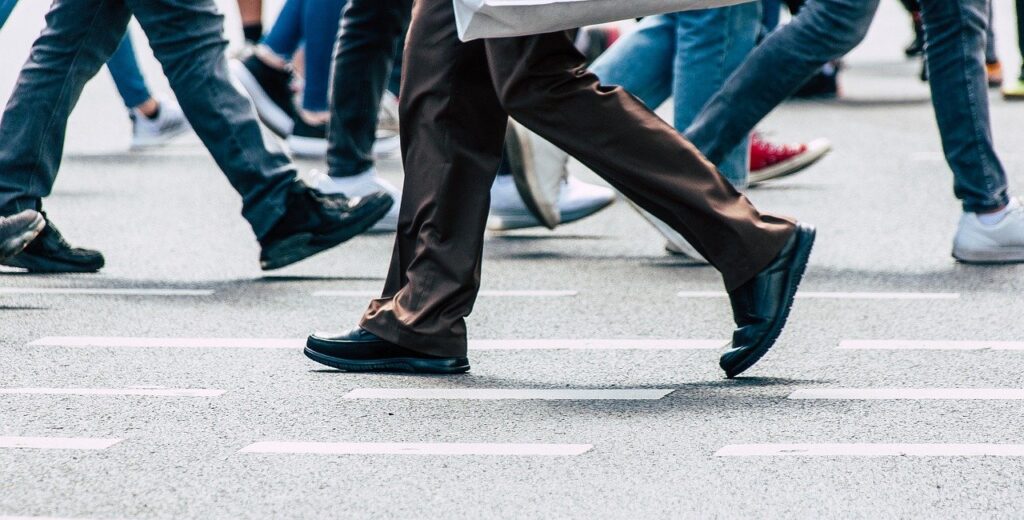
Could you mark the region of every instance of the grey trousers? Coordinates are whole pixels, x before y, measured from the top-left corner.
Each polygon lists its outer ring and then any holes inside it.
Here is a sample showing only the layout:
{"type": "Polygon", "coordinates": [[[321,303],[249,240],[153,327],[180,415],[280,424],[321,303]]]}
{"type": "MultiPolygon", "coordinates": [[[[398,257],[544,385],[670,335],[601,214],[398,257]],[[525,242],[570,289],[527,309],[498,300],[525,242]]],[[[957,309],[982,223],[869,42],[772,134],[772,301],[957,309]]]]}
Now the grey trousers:
{"type": "Polygon", "coordinates": [[[231,85],[226,64],[222,17],[211,0],[55,0],[46,18],[47,26],[35,42],[0,122],[0,209],[0,216],[40,207],[41,199],[50,193],[61,163],[67,121],[87,81],[95,75],[118,46],[133,14],[141,25],[191,125],[243,200],[242,214],[249,222],[258,238],[264,236],[283,215],[289,185],[296,177],[295,167],[275,143],[264,136],[249,102],[231,85]]]}

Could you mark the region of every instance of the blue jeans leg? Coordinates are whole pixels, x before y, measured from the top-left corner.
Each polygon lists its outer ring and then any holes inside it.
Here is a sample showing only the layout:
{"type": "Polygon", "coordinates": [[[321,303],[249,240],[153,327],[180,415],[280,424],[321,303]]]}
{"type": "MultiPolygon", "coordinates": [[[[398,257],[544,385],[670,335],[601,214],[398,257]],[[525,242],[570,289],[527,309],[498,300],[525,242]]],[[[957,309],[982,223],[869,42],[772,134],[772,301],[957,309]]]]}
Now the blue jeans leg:
{"type": "MultiPolygon", "coordinates": [[[[685,12],[673,15],[677,25],[677,43],[673,69],[674,125],[677,130],[684,131],[693,121],[699,112],[717,91],[722,87],[729,76],[745,59],[754,47],[760,25],[760,9],[756,2],[727,7],[685,12]]],[[[749,138],[745,137],[716,164],[721,172],[735,187],[742,188],[747,184],[749,162],[749,138]]]]}
{"type": "Polygon", "coordinates": [[[268,47],[276,54],[289,61],[301,44],[303,39],[302,28],[302,18],[307,0],[286,0],[271,29],[261,42],[268,47]]]}
{"type": "MultiPolygon", "coordinates": [[[[621,86],[654,110],[672,96],[675,100],[675,124],[677,129],[685,128],[697,112],[753,47],[758,28],[759,12],[756,3],[740,6],[658,16],[645,19],[636,30],[623,37],[595,62],[591,68],[604,84],[621,86]]],[[[729,155],[718,162],[724,175],[737,186],[745,185],[748,161],[746,143],[742,139],[729,155]]]]}
{"type": "Polygon", "coordinates": [[[0,28],[2,28],[11,14],[14,8],[17,4],[19,0],[0,0],[0,28]]]}
{"type": "Polygon", "coordinates": [[[962,202],[965,211],[973,212],[997,209],[1008,203],[1006,174],[994,150],[990,125],[987,82],[984,64],[985,34],[987,23],[987,0],[960,0],[954,3],[943,0],[924,0],[921,5],[926,37],[926,55],[933,103],[947,161],[954,174],[954,192],[962,202]]]}
{"type": "Polygon", "coordinates": [[[130,35],[126,33],[117,49],[107,62],[107,66],[114,81],[115,85],[127,108],[131,109],[142,104],[152,97],[139,67],[130,35]]]}
{"type": "Polygon", "coordinates": [[[809,0],[789,24],[779,27],[759,45],[725,83],[724,87],[713,97],[684,133],[708,158],[717,164],[750,134],[755,125],[829,61],[845,55],[864,38],[878,6],[879,0],[809,0]]]}

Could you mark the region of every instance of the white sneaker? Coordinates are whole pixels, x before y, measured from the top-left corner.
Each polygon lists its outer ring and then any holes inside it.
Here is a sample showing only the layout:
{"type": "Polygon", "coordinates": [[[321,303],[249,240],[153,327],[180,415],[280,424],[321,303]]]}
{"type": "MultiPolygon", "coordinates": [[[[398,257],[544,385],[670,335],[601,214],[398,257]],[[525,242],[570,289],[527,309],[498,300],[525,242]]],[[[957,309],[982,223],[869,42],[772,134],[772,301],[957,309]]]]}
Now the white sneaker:
{"type": "Polygon", "coordinates": [[[395,202],[384,218],[379,221],[370,231],[375,232],[393,232],[397,230],[401,191],[389,182],[379,177],[375,169],[372,168],[361,174],[349,177],[333,177],[320,170],[310,170],[303,180],[310,187],[325,194],[340,194],[350,197],[360,197],[384,191],[392,196],[395,202]]]}
{"type": "Polygon", "coordinates": [[[992,225],[983,224],[975,213],[964,213],[960,220],[959,226],[954,240],[953,257],[964,263],[1024,263],[1024,206],[1018,198],[1012,198],[1007,213],[1000,222],[992,225]]]}
{"type": "MultiPolygon", "coordinates": [[[[489,230],[500,231],[544,226],[526,206],[510,176],[497,176],[491,191],[491,208],[487,226],[489,230]]],[[[609,188],[584,182],[570,175],[562,184],[559,193],[557,207],[561,215],[560,221],[564,224],[579,220],[596,213],[612,204],[616,198],[616,192],[609,188]]]]}
{"type": "Polygon", "coordinates": [[[629,201],[630,205],[658,231],[666,240],[666,251],[684,260],[688,260],[695,265],[704,265],[709,263],[684,237],[673,229],[667,224],[645,210],[641,208],[631,201],[629,201]]]}
{"type": "Polygon", "coordinates": [[[150,118],[141,113],[138,109],[131,109],[130,115],[133,125],[131,146],[133,150],[164,145],[174,138],[188,132],[190,126],[179,105],[172,101],[165,99],[159,99],[159,112],[156,118],[150,118]]]}
{"type": "Polygon", "coordinates": [[[389,91],[385,91],[380,105],[376,135],[376,140],[373,147],[373,155],[377,158],[387,157],[399,150],[400,146],[398,99],[389,91]]]}
{"type": "Polygon", "coordinates": [[[514,121],[510,120],[505,143],[505,153],[511,168],[511,173],[524,204],[533,211],[546,227],[553,229],[564,220],[560,210],[561,191],[568,176],[567,166],[570,155],[514,121]]]}

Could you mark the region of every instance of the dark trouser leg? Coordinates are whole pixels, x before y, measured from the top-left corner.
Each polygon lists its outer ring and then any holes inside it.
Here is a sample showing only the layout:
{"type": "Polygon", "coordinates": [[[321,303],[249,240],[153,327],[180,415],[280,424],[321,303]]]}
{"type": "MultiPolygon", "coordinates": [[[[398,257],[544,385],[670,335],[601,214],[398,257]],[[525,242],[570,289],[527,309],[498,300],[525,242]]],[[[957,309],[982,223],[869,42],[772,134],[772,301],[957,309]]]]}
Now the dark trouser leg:
{"type": "Polygon", "coordinates": [[[118,46],[132,15],[121,0],[56,0],[46,18],[47,26],[34,43],[28,60],[21,72],[0,124],[0,199],[0,215],[10,215],[25,209],[36,209],[39,199],[49,195],[60,166],[68,116],[76,104],[87,81],[94,76],[118,46]]]}
{"type": "Polygon", "coordinates": [[[224,53],[226,44],[223,34],[223,20],[212,0],[126,0],[149,38],[150,43],[191,125],[243,200],[242,214],[249,222],[258,238],[263,237],[284,214],[288,190],[296,175],[294,167],[272,138],[263,135],[250,102],[233,87],[230,81],[224,53]]]}
{"type": "Polygon", "coordinates": [[[984,62],[988,2],[984,0],[960,0],[953,2],[942,0],[922,0],[922,14],[927,44],[925,48],[933,103],[947,162],[954,172],[954,193],[961,200],[965,211],[974,212],[998,209],[1008,203],[1006,174],[994,150],[989,115],[987,79],[984,62]]]}
{"type": "Polygon", "coordinates": [[[361,325],[385,340],[429,354],[456,357],[465,355],[465,318],[470,312],[478,290],[488,192],[500,155],[507,112],[584,162],[641,205],[675,227],[694,242],[722,272],[730,289],[745,283],[773,259],[794,230],[790,221],[760,214],[719,176],[712,166],[673,129],[623,90],[599,87],[596,77],[582,70],[583,59],[564,33],[524,38],[496,40],[481,42],[462,43],[457,40],[450,0],[421,0],[417,5],[409,38],[402,95],[402,127],[406,181],[396,247],[383,298],[372,302],[361,325]]]}
{"type": "Polygon", "coordinates": [[[489,193],[501,156],[507,118],[499,103],[489,76],[483,41],[463,43],[457,38],[451,0],[419,0],[415,5],[405,53],[400,111],[405,180],[397,235],[391,266],[382,298],[372,302],[360,326],[386,340],[430,355],[463,357],[466,353],[466,330],[464,318],[470,313],[479,288],[483,238],[489,206],[489,193]]]}
{"type": "Polygon", "coordinates": [[[825,64],[844,55],[855,47],[865,36],[877,9],[879,0],[810,0],[790,23],[775,30],[751,53],[743,64],[730,76],[721,90],[711,99],[684,134],[714,163],[718,163],[743,140],[766,115],[797,90],[825,64]]]}
{"type": "Polygon", "coordinates": [[[621,88],[601,86],[597,77],[584,70],[585,60],[564,32],[531,37],[489,40],[487,46],[492,76],[504,108],[511,117],[584,163],[633,201],[677,230],[721,272],[729,289],[736,288],[762,270],[776,255],[794,230],[791,221],[758,213],[748,200],[737,192],[693,146],[637,99],[621,88]]]}
{"type": "Polygon", "coordinates": [[[327,156],[328,174],[338,177],[357,175],[373,167],[373,145],[377,131],[377,114],[380,109],[380,99],[387,87],[396,54],[407,26],[412,8],[412,0],[351,0],[342,18],[337,49],[334,56],[334,77],[331,92],[331,125],[327,137],[331,144],[327,156]]]}

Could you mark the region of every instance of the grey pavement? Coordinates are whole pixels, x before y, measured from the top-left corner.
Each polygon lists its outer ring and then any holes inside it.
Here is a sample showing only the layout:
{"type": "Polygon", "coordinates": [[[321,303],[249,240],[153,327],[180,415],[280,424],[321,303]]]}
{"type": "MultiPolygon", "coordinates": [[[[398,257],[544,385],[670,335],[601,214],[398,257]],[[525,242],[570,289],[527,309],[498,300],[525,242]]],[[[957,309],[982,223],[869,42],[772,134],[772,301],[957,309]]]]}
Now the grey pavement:
{"type": "MultiPolygon", "coordinates": [[[[679,292],[721,291],[721,281],[710,268],[688,267],[663,253],[663,241],[624,203],[558,231],[529,230],[487,237],[483,276],[484,290],[566,290],[573,296],[482,296],[469,320],[473,371],[457,378],[345,374],[309,362],[296,347],[310,330],[351,326],[368,298],[315,295],[317,291],[378,291],[386,272],[391,236],[366,236],[269,276],[258,269],[258,246],[239,213],[241,204],[194,136],[155,152],[128,154],[128,121],[105,71],[91,84],[72,120],[66,161],[47,210],[71,242],[103,250],[109,265],[98,275],[45,276],[0,272],[0,515],[73,518],[686,518],[690,517],[1019,518],[1024,512],[1024,416],[1019,399],[788,399],[796,391],[839,389],[1024,389],[1024,267],[966,267],[949,258],[958,213],[925,88],[916,78],[918,64],[901,58],[910,30],[897,2],[886,2],[868,40],[848,59],[843,102],[789,103],[770,116],[761,129],[778,139],[830,138],[835,151],[804,174],[749,192],[759,206],[817,224],[820,238],[803,289],[820,297],[799,299],[778,346],[744,377],[728,382],[716,366],[720,348],[650,349],[648,340],[723,340],[730,334],[730,314],[725,297],[678,297],[679,292]],[[353,389],[672,389],[656,400],[347,399],[353,389]],[[541,443],[554,450],[586,444],[578,455],[257,453],[242,450],[261,442],[332,443],[330,449],[397,448],[363,443],[436,443],[443,451],[478,442],[503,451],[541,443]],[[811,456],[807,446],[780,448],[785,456],[724,455],[747,444],[826,444],[848,454],[811,456]],[[120,439],[105,449],[51,449],[9,446],[55,438],[120,439]],[[964,349],[847,348],[850,340],[911,340],[964,349]],[[518,348],[511,340],[538,340],[540,346],[567,346],[557,340],[620,340],[621,348],[518,348]],[[153,389],[221,390],[205,396],[169,396],[153,389]],[[236,339],[235,348],[207,346],[186,338],[236,339]],[[895,455],[922,445],[938,451],[928,456],[895,455]],[[70,389],[113,389],[141,395],[102,395],[70,389]],[[88,294],[87,289],[139,290],[139,294],[88,294]],[[149,347],[116,346],[131,337],[149,347]]],[[[6,99],[46,5],[24,1],[0,35],[0,99],[6,99]]],[[[1017,194],[1024,188],[1024,104],[1008,104],[993,93],[995,138],[1017,194]]],[[[1016,69],[1011,1],[996,2],[999,45],[1009,74],[1016,69]]],[[[400,162],[392,158],[380,164],[387,178],[401,181],[400,162]]],[[[144,66],[155,75],[158,66],[147,55],[144,66]]]]}

